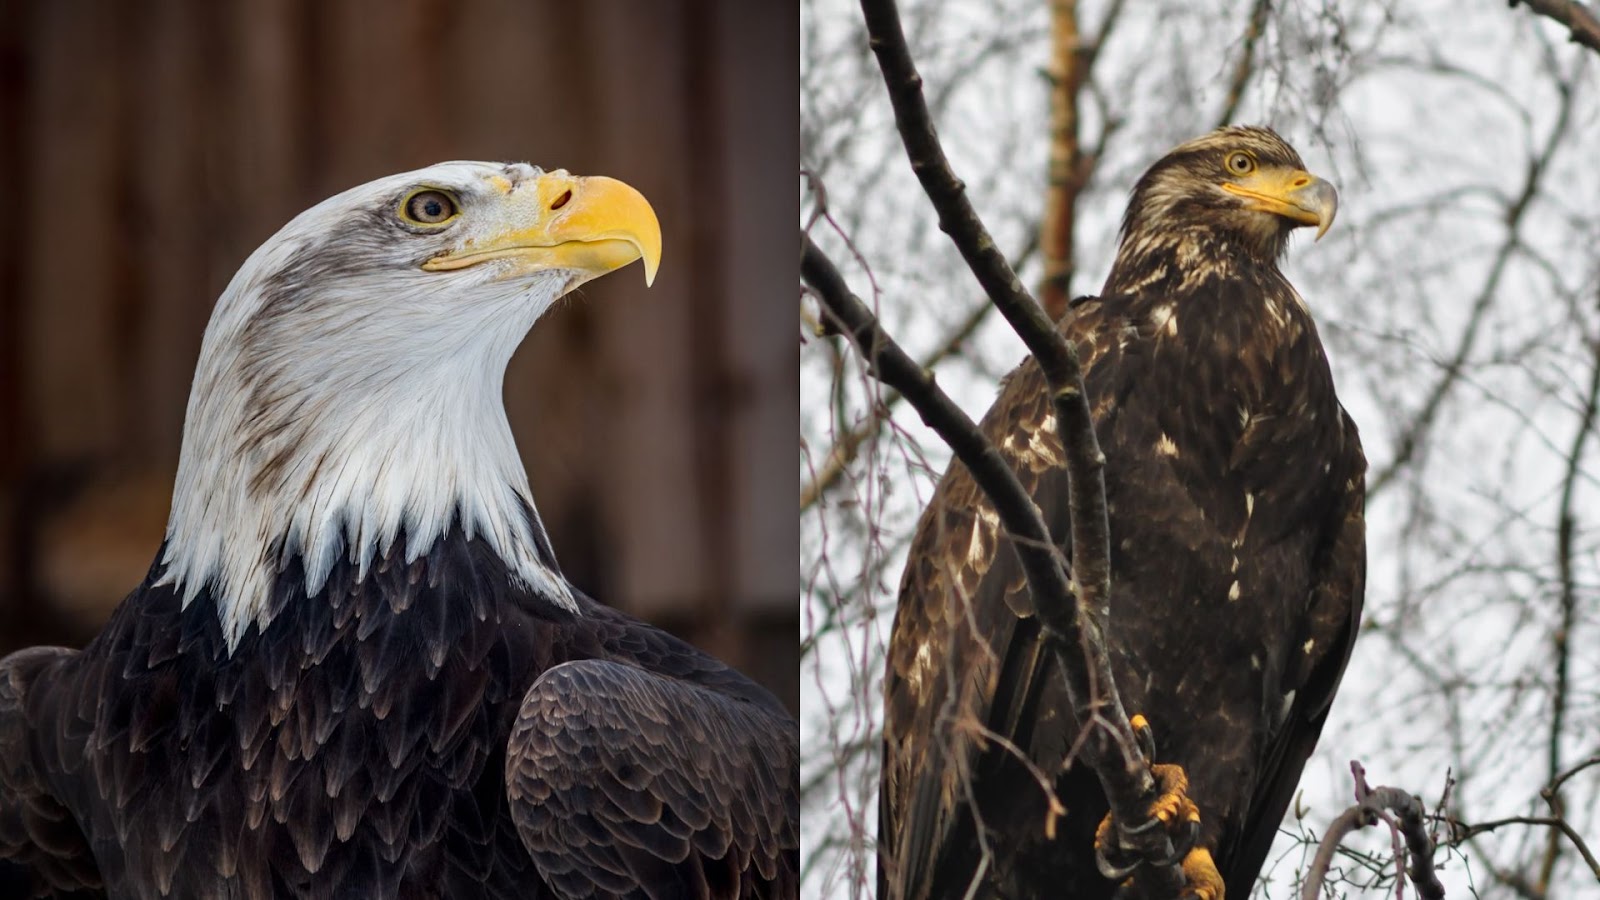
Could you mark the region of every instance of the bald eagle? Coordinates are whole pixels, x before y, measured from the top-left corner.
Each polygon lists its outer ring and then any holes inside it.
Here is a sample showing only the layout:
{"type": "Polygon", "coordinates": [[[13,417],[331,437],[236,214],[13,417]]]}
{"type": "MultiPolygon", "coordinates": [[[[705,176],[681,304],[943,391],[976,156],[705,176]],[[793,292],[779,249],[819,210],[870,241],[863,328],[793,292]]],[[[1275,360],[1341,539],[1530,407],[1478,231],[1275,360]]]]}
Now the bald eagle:
{"type": "MultiPolygon", "coordinates": [[[[1182,822],[1168,822],[1194,896],[1247,898],[1329,709],[1356,635],[1364,588],[1364,459],[1356,428],[1339,403],[1313,319],[1277,266],[1295,227],[1329,228],[1337,196],[1277,134],[1262,128],[1225,128],[1174,148],[1138,180],[1127,208],[1116,259],[1099,297],[1077,299],[1058,327],[1079,351],[1105,467],[1112,569],[1108,646],[1124,706],[1152,723],[1156,762],[1181,766],[1200,816],[1197,835],[1182,822]]],[[[1109,897],[1117,886],[1096,865],[1096,830],[1109,807],[1094,774],[1072,755],[1077,733],[1063,678],[1044,639],[1022,571],[992,508],[962,464],[951,464],[920,520],[909,553],[888,653],[880,822],[880,897],[896,900],[967,897],[1109,897]],[[1039,777],[1046,779],[1067,813],[1052,827],[1039,777]]],[[[1049,390],[1037,365],[1030,359],[1009,375],[981,427],[1018,474],[1056,535],[1068,534],[1067,478],[1049,390]]],[[[1100,850],[1109,871],[1129,862],[1112,842],[1100,850]]]]}
{"type": "Polygon", "coordinates": [[[250,256],[221,296],[202,341],[166,538],[146,578],[83,651],[35,646],[0,661],[0,857],[23,865],[37,895],[206,898],[354,897],[745,898],[794,896],[798,855],[798,729],[773,695],[686,643],[589,599],[563,577],[534,505],[500,398],[505,367],[526,332],[554,301],[582,283],[641,258],[649,282],[662,248],[656,217],[642,196],[622,182],[516,165],[456,161],[382,179],[335,196],[298,216],[250,256]]]}

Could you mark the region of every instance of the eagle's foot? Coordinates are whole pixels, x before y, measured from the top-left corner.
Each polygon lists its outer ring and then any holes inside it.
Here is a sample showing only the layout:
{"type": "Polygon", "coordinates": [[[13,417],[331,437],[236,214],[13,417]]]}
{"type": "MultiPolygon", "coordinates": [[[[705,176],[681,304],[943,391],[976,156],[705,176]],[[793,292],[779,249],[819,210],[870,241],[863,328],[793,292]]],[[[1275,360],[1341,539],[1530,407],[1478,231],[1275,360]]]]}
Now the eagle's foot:
{"type": "Polygon", "coordinates": [[[1156,782],[1159,797],[1151,804],[1146,821],[1134,826],[1121,826],[1110,811],[1103,817],[1096,831],[1095,848],[1097,865],[1102,875],[1112,880],[1122,880],[1145,861],[1129,845],[1125,838],[1159,828],[1168,833],[1174,849],[1172,858],[1154,861],[1160,865],[1170,865],[1188,859],[1198,837],[1200,820],[1199,809],[1187,795],[1187,777],[1180,765],[1152,764],[1151,770],[1156,782]]]}
{"type": "Polygon", "coordinates": [[[1225,900],[1225,886],[1209,850],[1202,846],[1195,846],[1184,856],[1181,866],[1186,878],[1186,883],[1184,897],[1192,897],[1198,900],[1225,900]]]}
{"type": "MultiPolygon", "coordinates": [[[[1151,764],[1151,770],[1157,784],[1159,795],[1156,801],[1151,805],[1147,822],[1138,827],[1140,831],[1154,827],[1157,823],[1172,835],[1177,856],[1181,857],[1193,844],[1198,832],[1200,816],[1198,807],[1187,796],[1188,783],[1186,774],[1181,766],[1166,764],[1151,764]]],[[[1167,862],[1177,862],[1176,858],[1167,862]]]]}
{"type": "MultiPolygon", "coordinates": [[[[1184,896],[1207,900],[1223,900],[1223,883],[1208,849],[1195,845],[1199,835],[1200,816],[1198,806],[1187,797],[1188,781],[1182,766],[1152,763],[1151,768],[1159,795],[1149,808],[1147,820],[1137,825],[1126,827],[1114,822],[1112,814],[1108,813],[1098,826],[1095,838],[1095,858],[1101,874],[1111,880],[1123,881],[1145,861],[1129,846],[1125,838],[1159,827],[1169,835],[1174,851],[1172,858],[1155,861],[1162,866],[1180,862],[1188,882],[1184,896]]],[[[1141,715],[1134,715],[1130,721],[1146,759],[1154,759],[1154,739],[1148,721],[1141,715]]]]}
{"type": "MultiPolygon", "coordinates": [[[[1202,846],[1194,846],[1182,857],[1181,868],[1185,876],[1185,884],[1181,896],[1182,900],[1225,900],[1225,885],[1209,850],[1202,846]]],[[[1132,864],[1115,872],[1114,879],[1120,881],[1115,897],[1121,898],[1141,896],[1135,890],[1131,875],[1143,861],[1135,860],[1132,864]]],[[[1097,833],[1097,862],[1102,862],[1103,857],[1099,850],[1101,834],[1097,833]]],[[[1109,877],[1114,876],[1102,865],[1101,871],[1109,877]]]]}

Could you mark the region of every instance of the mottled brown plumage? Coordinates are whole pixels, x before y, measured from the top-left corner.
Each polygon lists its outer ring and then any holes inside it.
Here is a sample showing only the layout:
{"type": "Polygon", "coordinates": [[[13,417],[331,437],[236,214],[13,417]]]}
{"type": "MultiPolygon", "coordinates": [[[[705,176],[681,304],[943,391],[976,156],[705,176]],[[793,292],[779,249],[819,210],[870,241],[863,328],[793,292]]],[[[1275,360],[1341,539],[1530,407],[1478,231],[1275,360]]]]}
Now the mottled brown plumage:
{"type": "MultiPolygon", "coordinates": [[[[1210,850],[1233,898],[1247,896],[1325,718],[1359,622],[1364,578],[1364,460],[1356,429],[1342,409],[1311,316],[1276,266],[1293,227],[1331,221],[1333,190],[1307,174],[1293,148],[1265,129],[1224,129],[1173,149],[1141,178],[1130,201],[1116,263],[1100,296],[1076,300],[1059,327],[1077,345],[1103,451],[1112,543],[1110,650],[1124,705],[1154,723],[1158,761],[1182,765],[1203,818],[1198,844],[1210,850]]],[[[1094,867],[1092,834],[1108,807],[1095,778],[1081,762],[1067,769],[1076,732],[1063,681],[1042,638],[1028,586],[991,507],[962,465],[953,462],[919,522],[902,583],[885,678],[885,739],[880,807],[880,896],[908,900],[963,897],[975,881],[977,897],[1106,897],[1114,888],[1094,867]],[[1052,782],[1068,813],[1048,837],[1045,794],[1008,742],[1052,782]]],[[[1055,534],[1067,535],[1067,484],[1049,393],[1037,365],[1030,359],[1009,375],[981,427],[1020,476],[1055,534]]]]}

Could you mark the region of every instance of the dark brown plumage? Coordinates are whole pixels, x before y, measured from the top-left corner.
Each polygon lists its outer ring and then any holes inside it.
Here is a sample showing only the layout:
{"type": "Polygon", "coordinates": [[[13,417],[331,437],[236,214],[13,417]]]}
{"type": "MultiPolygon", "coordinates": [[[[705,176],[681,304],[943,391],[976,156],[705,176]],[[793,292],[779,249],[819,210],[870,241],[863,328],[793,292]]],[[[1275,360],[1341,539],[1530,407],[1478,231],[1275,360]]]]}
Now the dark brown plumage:
{"type": "MultiPolygon", "coordinates": [[[[1295,151],[1269,130],[1234,128],[1213,133],[1174,149],[1141,177],[1130,200],[1116,262],[1100,296],[1076,300],[1059,327],[1077,345],[1103,451],[1112,545],[1111,654],[1124,704],[1153,722],[1159,762],[1183,765],[1202,818],[1198,845],[1210,851],[1232,897],[1247,897],[1327,713],[1357,630],[1364,584],[1364,460],[1355,426],[1341,408],[1310,313],[1276,266],[1293,227],[1331,222],[1333,189],[1306,173],[1295,151]]],[[[910,900],[963,897],[976,881],[976,897],[1106,897],[1115,887],[1095,870],[1092,835],[1108,807],[1095,778],[1082,763],[1065,770],[1076,733],[1064,684],[1031,612],[1035,601],[990,507],[963,466],[953,462],[918,524],[901,588],[885,676],[885,739],[880,807],[880,897],[910,900]],[[1002,737],[1048,778],[1068,811],[1053,840],[1046,836],[1045,796],[1028,766],[986,730],[1002,737]]],[[[1066,478],[1048,390],[1031,359],[1009,375],[981,426],[1029,490],[1055,534],[1067,534],[1066,478]]]]}

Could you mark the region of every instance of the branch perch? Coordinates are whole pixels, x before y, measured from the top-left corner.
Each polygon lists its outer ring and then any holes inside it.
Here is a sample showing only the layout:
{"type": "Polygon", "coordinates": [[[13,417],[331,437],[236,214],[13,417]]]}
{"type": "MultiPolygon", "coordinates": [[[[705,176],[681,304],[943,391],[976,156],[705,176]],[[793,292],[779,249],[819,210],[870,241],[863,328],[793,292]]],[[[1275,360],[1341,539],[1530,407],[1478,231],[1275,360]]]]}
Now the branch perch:
{"type": "Polygon", "coordinates": [[[1366,782],[1365,771],[1359,762],[1351,761],[1351,768],[1356,784],[1357,803],[1348,808],[1331,823],[1319,846],[1310,870],[1301,888],[1300,900],[1317,900],[1333,858],[1344,838],[1356,830],[1385,821],[1398,837],[1403,837],[1410,864],[1406,872],[1422,900],[1444,900],[1445,891],[1436,874],[1433,863],[1434,844],[1428,832],[1423,805],[1419,799],[1404,790],[1385,786],[1371,789],[1366,782]]]}
{"type": "MultiPolygon", "coordinates": [[[[963,430],[950,445],[993,501],[999,499],[990,486],[1011,494],[1012,521],[1000,514],[1037,599],[1038,616],[1065,677],[1086,760],[1096,774],[1117,822],[1143,823],[1159,792],[1124,710],[1112,674],[1104,634],[1110,592],[1109,533],[1103,475],[1105,460],[1097,441],[1077,353],[1027,291],[971,205],[940,144],[893,0],[861,0],[870,46],[878,62],[911,166],[936,212],[940,227],[951,239],[984,290],[1037,360],[1052,393],[1068,471],[1071,544],[1075,577],[1068,579],[1065,561],[1032,502],[998,454],[962,413],[963,430]]],[[[1170,839],[1160,828],[1123,835],[1130,850],[1149,863],[1136,876],[1141,887],[1175,897],[1185,880],[1173,857],[1170,839]]],[[[856,338],[869,360],[893,346],[863,305],[854,325],[867,329],[856,338]]],[[[925,400],[936,387],[920,369],[912,386],[925,400]]],[[[891,384],[901,390],[927,420],[928,413],[904,386],[891,384]]],[[[809,242],[805,257],[821,256],[809,242]]]]}
{"type": "MultiPolygon", "coordinates": [[[[1052,647],[1067,680],[1081,734],[1090,736],[1084,743],[1086,759],[1098,775],[1115,815],[1124,823],[1142,822],[1156,798],[1156,785],[1134,737],[1112,680],[1099,617],[1088,608],[1082,585],[1067,576],[1066,563],[1029,494],[976,424],[935,384],[929,372],[921,367],[885,332],[869,308],[852,293],[833,262],[802,232],[801,276],[821,300],[823,310],[856,347],[876,378],[899,392],[967,468],[991,502],[1020,559],[1031,589],[1039,598],[1060,598],[1060,603],[1038,602],[1040,620],[1052,637],[1052,647]],[[1082,649],[1082,654],[1067,652],[1073,646],[1082,649]]],[[[1059,420],[1069,455],[1085,455],[1080,429],[1088,428],[1094,459],[1085,461],[1097,475],[1104,460],[1092,438],[1093,430],[1086,402],[1079,415],[1059,420]]],[[[1129,835],[1128,843],[1146,860],[1171,859],[1171,842],[1160,828],[1129,835]]],[[[1177,864],[1149,868],[1160,881],[1151,887],[1175,897],[1184,882],[1177,864]]],[[[1099,484],[1100,531],[1105,531],[1104,492],[1099,484]]],[[[1084,397],[1081,391],[1058,402],[1058,409],[1084,397]]]]}

